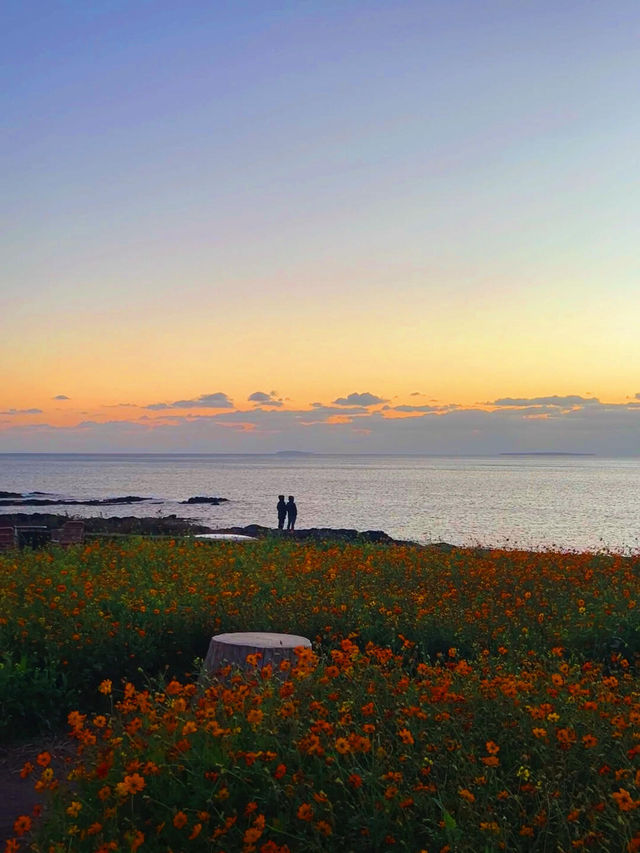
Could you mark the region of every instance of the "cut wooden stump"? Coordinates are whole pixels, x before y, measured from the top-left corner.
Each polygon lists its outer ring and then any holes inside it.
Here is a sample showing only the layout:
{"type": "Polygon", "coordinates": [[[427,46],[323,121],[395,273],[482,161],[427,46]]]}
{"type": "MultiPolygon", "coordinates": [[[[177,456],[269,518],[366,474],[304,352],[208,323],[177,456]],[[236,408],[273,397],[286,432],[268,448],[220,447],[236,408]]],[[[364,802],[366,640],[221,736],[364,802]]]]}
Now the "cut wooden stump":
{"type": "Polygon", "coordinates": [[[268,664],[272,665],[274,673],[281,673],[280,666],[281,662],[287,660],[295,664],[295,648],[311,648],[311,640],[297,635],[263,632],[245,632],[241,633],[228,633],[212,636],[203,669],[203,676],[215,677],[228,665],[242,669],[250,669],[253,665],[247,663],[247,655],[256,655],[256,666],[260,669],[268,664]]]}

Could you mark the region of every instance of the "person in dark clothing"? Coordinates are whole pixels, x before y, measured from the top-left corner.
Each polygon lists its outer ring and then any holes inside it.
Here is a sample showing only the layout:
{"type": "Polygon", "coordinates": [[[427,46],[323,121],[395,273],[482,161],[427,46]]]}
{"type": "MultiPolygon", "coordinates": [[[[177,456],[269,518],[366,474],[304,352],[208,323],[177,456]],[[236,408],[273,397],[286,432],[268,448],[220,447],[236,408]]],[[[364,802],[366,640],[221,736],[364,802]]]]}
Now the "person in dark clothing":
{"type": "Polygon", "coordinates": [[[287,506],[284,499],[284,495],[279,495],[277,505],[278,529],[282,530],[284,526],[285,519],[287,514],[287,506]]]}
{"type": "Polygon", "coordinates": [[[286,504],[287,522],[287,530],[295,530],[295,523],[297,516],[297,507],[294,501],[294,496],[290,495],[286,504]]]}

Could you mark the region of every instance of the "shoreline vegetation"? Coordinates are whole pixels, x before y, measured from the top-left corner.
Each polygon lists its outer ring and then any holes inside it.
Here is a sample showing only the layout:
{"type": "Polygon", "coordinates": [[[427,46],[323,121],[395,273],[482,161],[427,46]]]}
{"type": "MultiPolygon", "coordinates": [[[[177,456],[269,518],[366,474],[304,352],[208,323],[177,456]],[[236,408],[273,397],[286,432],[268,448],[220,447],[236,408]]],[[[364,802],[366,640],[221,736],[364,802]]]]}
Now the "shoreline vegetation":
{"type": "Polygon", "coordinates": [[[401,850],[458,853],[592,849],[623,853],[640,852],[640,631],[640,557],[605,553],[534,552],[426,546],[319,531],[314,539],[252,526],[258,541],[201,540],[174,532],[189,520],[172,518],[155,535],[117,535],[114,519],[85,519],[88,525],[107,522],[111,527],[80,546],[4,552],[0,557],[0,740],[19,752],[22,739],[69,734],[60,752],[41,746],[11,779],[45,800],[11,818],[8,851],[103,853],[113,850],[279,853],[401,850]],[[208,683],[198,679],[211,635],[249,630],[299,634],[312,640],[312,650],[300,650],[290,668],[274,672],[250,654],[244,670],[226,671],[208,683]]]}

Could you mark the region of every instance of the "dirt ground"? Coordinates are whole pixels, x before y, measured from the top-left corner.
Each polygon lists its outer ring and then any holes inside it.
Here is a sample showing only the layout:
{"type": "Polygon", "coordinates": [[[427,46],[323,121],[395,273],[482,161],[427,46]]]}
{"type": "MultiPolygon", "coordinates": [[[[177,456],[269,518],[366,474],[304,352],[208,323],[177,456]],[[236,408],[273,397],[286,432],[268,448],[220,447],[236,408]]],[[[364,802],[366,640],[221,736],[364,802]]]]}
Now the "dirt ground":
{"type": "Polygon", "coordinates": [[[50,752],[54,769],[59,778],[67,758],[74,754],[75,745],[67,739],[49,737],[13,745],[0,745],[0,849],[4,849],[4,842],[13,835],[13,825],[16,818],[21,815],[33,816],[33,807],[44,802],[43,796],[34,790],[35,773],[29,778],[23,780],[20,776],[20,772],[26,761],[31,761],[35,766],[37,755],[44,751],[50,752]]]}

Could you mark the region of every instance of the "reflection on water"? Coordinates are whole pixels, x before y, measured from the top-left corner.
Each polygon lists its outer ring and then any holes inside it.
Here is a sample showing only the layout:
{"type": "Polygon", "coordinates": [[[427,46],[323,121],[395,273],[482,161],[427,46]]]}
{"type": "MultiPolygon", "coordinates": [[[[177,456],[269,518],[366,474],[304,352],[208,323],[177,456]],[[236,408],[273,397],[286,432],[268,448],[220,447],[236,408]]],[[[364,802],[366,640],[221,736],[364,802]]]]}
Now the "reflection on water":
{"type": "MultiPolygon", "coordinates": [[[[155,502],[141,505],[105,507],[66,507],[59,511],[82,515],[164,515],[172,513],[218,527],[255,523],[275,527],[277,494],[294,494],[299,510],[298,527],[342,527],[384,530],[393,537],[423,542],[438,541],[516,547],[554,547],[564,549],[640,549],[640,459],[602,459],[595,457],[498,457],[306,456],[296,457],[231,455],[88,455],[0,454],[0,491],[43,491],[76,498],[103,498],[129,494],[153,497],[155,502]],[[230,500],[218,506],[184,506],[178,502],[194,495],[222,496],[230,500]]],[[[32,511],[56,511],[55,507],[38,509],[32,511]]]]}

